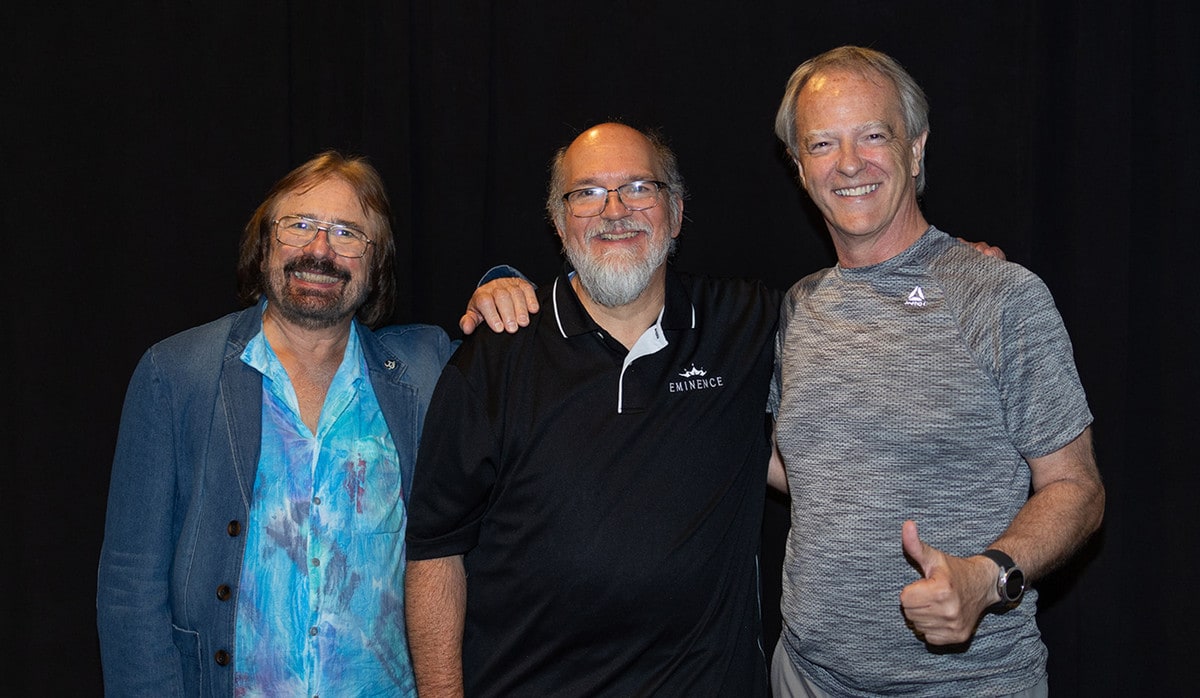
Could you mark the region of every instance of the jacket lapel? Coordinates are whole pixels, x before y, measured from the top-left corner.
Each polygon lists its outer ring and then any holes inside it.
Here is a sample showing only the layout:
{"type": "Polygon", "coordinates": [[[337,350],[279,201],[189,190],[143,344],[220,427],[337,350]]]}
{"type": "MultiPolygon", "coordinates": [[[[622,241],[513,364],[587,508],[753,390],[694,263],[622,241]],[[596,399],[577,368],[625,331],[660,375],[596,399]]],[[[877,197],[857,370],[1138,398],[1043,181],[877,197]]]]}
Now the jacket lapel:
{"type": "Polygon", "coordinates": [[[224,414],[234,469],[238,479],[243,502],[248,512],[252,495],[261,445],[262,395],[262,377],[260,373],[243,362],[241,356],[248,342],[261,331],[263,301],[240,314],[230,332],[223,361],[220,385],[220,400],[224,414]]]}

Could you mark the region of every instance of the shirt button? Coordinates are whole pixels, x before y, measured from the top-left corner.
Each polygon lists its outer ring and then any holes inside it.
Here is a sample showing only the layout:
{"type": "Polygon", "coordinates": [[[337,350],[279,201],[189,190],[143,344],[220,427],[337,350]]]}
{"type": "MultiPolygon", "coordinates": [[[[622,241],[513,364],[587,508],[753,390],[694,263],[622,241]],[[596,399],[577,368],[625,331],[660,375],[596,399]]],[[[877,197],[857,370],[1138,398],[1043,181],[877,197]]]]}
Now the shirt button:
{"type": "Polygon", "coordinates": [[[313,567],[320,567],[320,562],[319,558],[314,558],[313,557],[311,561],[313,567]]]}
{"type": "Polygon", "coordinates": [[[309,635],[312,636],[316,636],[318,633],[318,628],[314,626],[315,627],[310,627],[309,631],[309,635]]]}
{"type": "Polygon", "coordinates": [[[218,650],[214,655],[214,661],[220,666],[226,666],[231,662],[231,654],[225,650],[218,650]]]}
{"type": "Polygon", "coordinates": [[[218,587],[216,593],[217,598],[222,601],[225,601],[229,599],[231,595],[231,589],[229,585],[222,584],[218,587]]]}
{"type": "Polygon", "coordinates": [[[237,537],[240,532],[240,522],[236,520],[233,520],[228,523],[227,528],[227,532],[230,537],[237,537]]]}
{"type": "Polygon", "coordinates": [[[314,505],[320,505],[321,503],[321,499],[319,496],[315,496],[312,501],[314,505]]]}

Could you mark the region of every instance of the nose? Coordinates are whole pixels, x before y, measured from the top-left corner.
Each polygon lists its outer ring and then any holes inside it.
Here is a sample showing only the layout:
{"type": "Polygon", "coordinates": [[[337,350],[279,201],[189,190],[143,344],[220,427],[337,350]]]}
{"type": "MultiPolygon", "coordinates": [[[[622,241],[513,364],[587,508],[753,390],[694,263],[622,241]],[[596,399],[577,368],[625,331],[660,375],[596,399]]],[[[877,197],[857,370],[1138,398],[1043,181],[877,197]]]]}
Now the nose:
{"type": "Polygon", "coordinates": [[[631,213],[622,200],[618,191],[614,189],[607,192],[606,197],[605,204],[601,211],[601,216],[606,219],[617,220],[629,216],[631,213]]]}
{"type": "Polygon", "coordinates": [[[318,226],[316,235],[303,249],[316,257],[334,257],[335,253],[329,243],[329,231],[328,227],[322,226],[318,226]]]}
{"type": "Polygon", "coordinates": [[[851,177],[863,168],[863,161],[857,150],[857,145],[853,142],[849,143],[845,143],[839,148],[838,159],[838,171],[851,177]]]}

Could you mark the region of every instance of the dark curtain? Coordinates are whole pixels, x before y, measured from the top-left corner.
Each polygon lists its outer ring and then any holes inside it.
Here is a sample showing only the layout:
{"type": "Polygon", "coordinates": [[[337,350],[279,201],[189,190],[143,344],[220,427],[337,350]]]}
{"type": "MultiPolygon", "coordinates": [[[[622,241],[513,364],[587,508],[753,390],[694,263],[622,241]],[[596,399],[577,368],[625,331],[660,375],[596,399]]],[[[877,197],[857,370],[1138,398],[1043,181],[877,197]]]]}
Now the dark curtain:
{"type": "MultiPolygon", "coordinates": [[[[1196,620],[1196,459],[1187,448],[1197,385],[1194,190],[1199,177],[1195,134],[1200,66],[1195,5],[1184,2],[795,2],[427,2],[274,0],[260,3],[187,2],[6,8],[0,134],[8,265],[4,272],[5,387],[2,591],[8,644],[0,686],[10,695],[96,695],[101,691],[94,613],[95,575],[111,456],[124,388],[137,358],[152,342],[237,308],[233,272],[240,229],[269,186],[289,168],[328,147],[369,155],[388,181],[396,214],[401,298],[395,320],[439,323],[451,331],[479,274],[496,262],[511,262],[538,280],[552,276],[561,261],[543,212],[547,159],[581,128],[611,118],[661,129],[675,148],[691,190],[677,266],[714,275],[757,277],[780,289],[832,261],[825,233],[771,131],[786,76],[805,58],[844,42],[873,46],[897,57],[925,88],[932,103],[927,218],[950,234],[991,242],[1047,280],[1073,337],[1077,362],[1094,411],[1098,456],[1110,495],[1105,528],[1068,567],[1039,583],[1054,695],[1170,695],[1189,687],[1196,620]]],[[[778,563],[788,512],[775,498],[763,523],[768,643],[778,632],[778,563]]]]}

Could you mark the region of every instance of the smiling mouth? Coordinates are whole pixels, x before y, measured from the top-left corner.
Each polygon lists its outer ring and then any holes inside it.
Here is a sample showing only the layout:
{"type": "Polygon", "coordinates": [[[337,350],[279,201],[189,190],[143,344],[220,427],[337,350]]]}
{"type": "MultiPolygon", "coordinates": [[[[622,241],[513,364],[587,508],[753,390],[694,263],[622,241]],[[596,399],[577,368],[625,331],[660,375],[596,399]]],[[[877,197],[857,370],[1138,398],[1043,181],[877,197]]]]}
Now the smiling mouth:
{"type": "Polygon", "coordinates": [[[587,241],[597,240],[608,242],[617,242],[630,240],[642,234],[650,234],[651,230],[640,222],[627,219],[613,221],[605,221],[591,230],[586,237],[587,241]]]}
{"type": "Polygon", "coordinates": [[[839,197],[853,197],[862,196],[874,192],[881,186],[876,182],[875,184],[863,185],[855,187],[836,189],[832,192],[839,197]]]}
{"type": "Polygon", "coordinates": [[[329,284],[338,283],[342,281],[340,277],[305,271],[295,271],[293,274],[298,280],[310,283],[323,284],[329,284]]]}
{"type": "Polygon", "coordinates": [[[306,256],[291,261],[284,266],[284,272],[299,281],[306,283],[327,285],[348,282],[351,275],[338,267],[328,260],[320,260],[306,256]]]}
{"type": "Polygon", "coordinates": [[[632,239],[643,232],[639,230],[620,230],[622,231],[603,232],[592,236],[593,239],[598,239],[606,241],[618,241],[632,239]]]}

